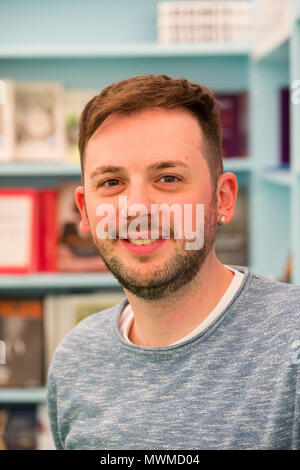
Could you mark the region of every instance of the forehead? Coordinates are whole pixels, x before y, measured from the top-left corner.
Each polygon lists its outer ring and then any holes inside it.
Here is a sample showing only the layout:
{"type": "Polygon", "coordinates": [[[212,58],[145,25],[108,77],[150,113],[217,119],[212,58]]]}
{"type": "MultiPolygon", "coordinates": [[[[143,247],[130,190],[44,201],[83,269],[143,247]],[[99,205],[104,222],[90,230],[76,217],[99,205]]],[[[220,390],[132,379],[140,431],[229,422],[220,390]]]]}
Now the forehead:
{"type": "Polygon", "coordinates": [[[199,122],[189,111],[183,108],[167,109],[158,108],[141,111],[130,115],[116,113],[109,115],[88,141],[85,151],[85,163],[92,171],[92,167],[101,162],[107,162],[126,165],[126,163],[134,162],[142,164],[166,158],[182,159],[184,161],[189,161],[192,165],[194,160],[199,163],[202,159],[203,137],[199,122]]]}

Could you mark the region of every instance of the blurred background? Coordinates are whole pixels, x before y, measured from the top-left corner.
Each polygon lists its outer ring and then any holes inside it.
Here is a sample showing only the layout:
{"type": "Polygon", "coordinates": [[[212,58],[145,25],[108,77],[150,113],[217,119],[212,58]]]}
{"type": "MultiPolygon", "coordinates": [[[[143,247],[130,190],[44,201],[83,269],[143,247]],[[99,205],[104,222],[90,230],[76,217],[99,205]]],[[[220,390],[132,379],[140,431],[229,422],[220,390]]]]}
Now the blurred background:
{"type": "Polygon", "coordinates": [[[183,77],[212,88],[217,97],[222,128],[224,170],[236,173],[240,189],[234,219],[218,229],[215,246],[218,257],[225,264],[248,266],[259,274],[284,282],[300,285],[300,0],[171,1],[145,0],[54,0],[50,3],[42,0],[0,0],[0,449],[53,449],[46,404],[46,384],[47,372],[54,350],[69,330],[85,317],[114,305],[124,298],[123,290],[99,257],[90,238],[78,230],[79,214],[73,200],[74,189],[80,182],[80,168],[77,144],[79,116],[86,103],[112,82],[144,73],[163,73],[175,78],[183,77]]]}

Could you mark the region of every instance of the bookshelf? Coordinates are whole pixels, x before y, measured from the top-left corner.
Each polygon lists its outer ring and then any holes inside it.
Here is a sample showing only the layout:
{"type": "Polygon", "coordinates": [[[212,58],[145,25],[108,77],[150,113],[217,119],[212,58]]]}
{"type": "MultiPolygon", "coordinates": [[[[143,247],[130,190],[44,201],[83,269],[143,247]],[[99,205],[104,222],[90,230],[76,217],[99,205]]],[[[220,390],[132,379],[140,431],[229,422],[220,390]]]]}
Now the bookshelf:
{"type": "Polygon", "coordinates": [[[100,59],[109,58],[142,58],[146,57],[150,58],[175,57],[186,57],[213,56],[217,57],[230,56],[245,56],[249,54],[251,48],[249,44],[209,44],[205,43],[177,44],[162,44],[150,42],[142,42],[144,43],[110,44],[76,44],[66,45],[62,44],[56,45],[33,45],[4,46],[0,47],[0,58],[17,59],[25,58],[29,59],[38,58],[85,58],[92,57],[100,59]]]}
{"type": "MultiPolygon", "coordinates": [[[[142,73],[165,73],[175,77],[184,77],[207,85],[218,92],[248,90],[250,97],[250,157],[224,159],[224,169],[236,173],[240,186],[248,187],[250,207],[249,245],[250,267],[257,273],[275,278],[282,276],[288,253],[292,250],[293,266],[292,282],[300,285],[300,249],[298,241],[300,237],[300,133],[295,131],[300,128],[300,105],[291,107],[291,165],[289,169],[278,168],[280,160],[278,134],[279,123],[278,88],[289,85],[292,80],[300,79],[300,12],[298,2],[294,0],[294,11],[290,29],[257,52],[248,44],[193,44],[161,45],[156,43],[155,18],[157,0],[115,0],[109,3],[92,0],[85,2],[73,2],[71,17],[68,2],[55,0],[45,16],[42,4],[30,0],[25,3],[15,1],[7,2],[0,6],[0,24],[1,38],[0,57],[1,75],[16,80],[59,80],[67,87],[96,87],[100,89],[115,81],[142,73]],[[16,23],[15,8],[18,8],[20,21],[16,23]],[[94,15],[87,13],[93,9],[94,15]]],[[[119,288],[118,282],[109,274],[67,274],[60,273],[23,276],[0,276],[0,295],[10,294],[88,291],[104,288],[119,288]]],[[[61,180],[80,176],[80,165],[63,162],[59,163],[31,163],[13,162],[0,165],[0,186],[41,186],[61,180]]],[[[45,402],[45,388],[35,389],[0,389],[0,403],[45,402]]]]}
{"type": "MultiPolygon", "coordinates": [[[[79,178],[81,177],[80,164],[65,162],[54,163],[48,162],[41,163],[37,162],[3,162],[1,165],[1,177],[19,178],[24,176],[33,177],[43,177],[47,176],[58,177],[74,177],[79,178]]],[[[243,157],[235,157],[233,158],[228,158],[224,159],[224,167],[226,171],[249,172],[251,169],[251,159],[243,157]]]]}
{"type": "Polygon", "coordinates": [[[0,295],[7,294],[11,295],[17,290],[22,292],[26,291],[41,290],[44,292],[49,291],[63,291],[86,290],[94,290],[102,288],[120,288],[120,285],[114,276],[109,273],[41,273],[26,275],[0,275],[0,295]]]}
{"type": "Polygon", "coordinates": [[[272,42],[253,51],[251,59],[250,76],[251,120],[250,130],[251,136],[252,174],[250,186],[250,217],[252,221],[250,231],[250,252],[251,266],[253,270],[264,275],[277,279],[282,277],[285,264],[290,252],[292,256],[293,269],[292,274],[292,283],[300,284],[300,257],[299,248],[300,222],[299,218],[300,190],[298,174],[300,161],[299,153],[300,149],[299,131],[300,119],[298,105],[290,103],[290,118],[291,122],[290,139],[291,151],[289,168],[283,168],[280,164],[280,149],[278,131],[280,126],[279,117],[279,101],[278,92],[281,87],[289,87],[292,94],[291,84],[300,77],[300,25],[298,11],[299,2],[294,1],[289,23],[285,29],[272,37],[272,42]]]}
{"type": "Polygon", "coordinates": [[[8,388],[0,389],[0,403],[11,404],[15,404],[19,403],[26,404],[40,404],[45,403],[47,390],[46,387],[41,387],[37,388],[8,388]]]}
{"type": "Polygon", "coordinates": [[[260,177],[264,182],[268,182],[271,184],[283,186],[289,188],[293,184],[292,180],[292,176],[290,170],[287,169],[285,170],[269,171],[261,174],[260,177]]]}

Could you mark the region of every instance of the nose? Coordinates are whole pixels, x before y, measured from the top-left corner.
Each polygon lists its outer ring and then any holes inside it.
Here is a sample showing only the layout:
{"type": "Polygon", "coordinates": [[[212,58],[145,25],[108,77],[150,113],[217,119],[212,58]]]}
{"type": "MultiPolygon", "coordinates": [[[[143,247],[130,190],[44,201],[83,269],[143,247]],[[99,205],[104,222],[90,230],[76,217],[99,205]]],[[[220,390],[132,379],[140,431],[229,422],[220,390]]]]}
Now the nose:
{"type": "MultiPolygon", "coordinates": [[[[134,180],[131,184],[127,194],[126,193],[127,213],[127,217],[134,217],[140,215],[147,215],[151,214],[151,206],[154,202],[151,196],[150,192],[150,188],[148,188],[146,183],[142,180],[134,180]]],[[[125,207],[121,207],[121,213],[125,215],[125,207]]]]}
{"type": "Polygon", "coordinates": [[[126,226],[135,232],[136,230],[132,227],[131,222],[138,218],[140,223],[137,231],[145,233],[149,233],[150,229],[154,233],[159,232],[159,218],[158,201],[155,201],[154,195],[152,194],[150,184],[149,187],[145,181],[136,179],[132,181],[125,195],[119,197],[119,210],[122,218],[124,218],[123,222],[120,222],[120,226],[122,227],[121,231],[125,230],[126,226]]]}

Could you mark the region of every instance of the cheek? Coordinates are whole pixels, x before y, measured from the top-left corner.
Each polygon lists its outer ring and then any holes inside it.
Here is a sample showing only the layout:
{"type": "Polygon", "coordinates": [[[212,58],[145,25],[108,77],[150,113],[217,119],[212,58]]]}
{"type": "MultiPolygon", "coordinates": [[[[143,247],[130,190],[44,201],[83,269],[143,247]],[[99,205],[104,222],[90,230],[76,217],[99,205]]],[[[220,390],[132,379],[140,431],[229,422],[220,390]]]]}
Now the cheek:
{"type": "Polygon", "coordinates": [[[107,203],[100,203],[99,200],[90,196],[90,197],[86,199],[86,210],[89,222],[90,228],[93,234],[97,239],[101,237],[101,233],[113,230],[113,228],[116,224],[117,219],[115,216],[116,211],[114,205],[107,203]],[[98,238],[98,233],[100,235],[98,238]]]}

